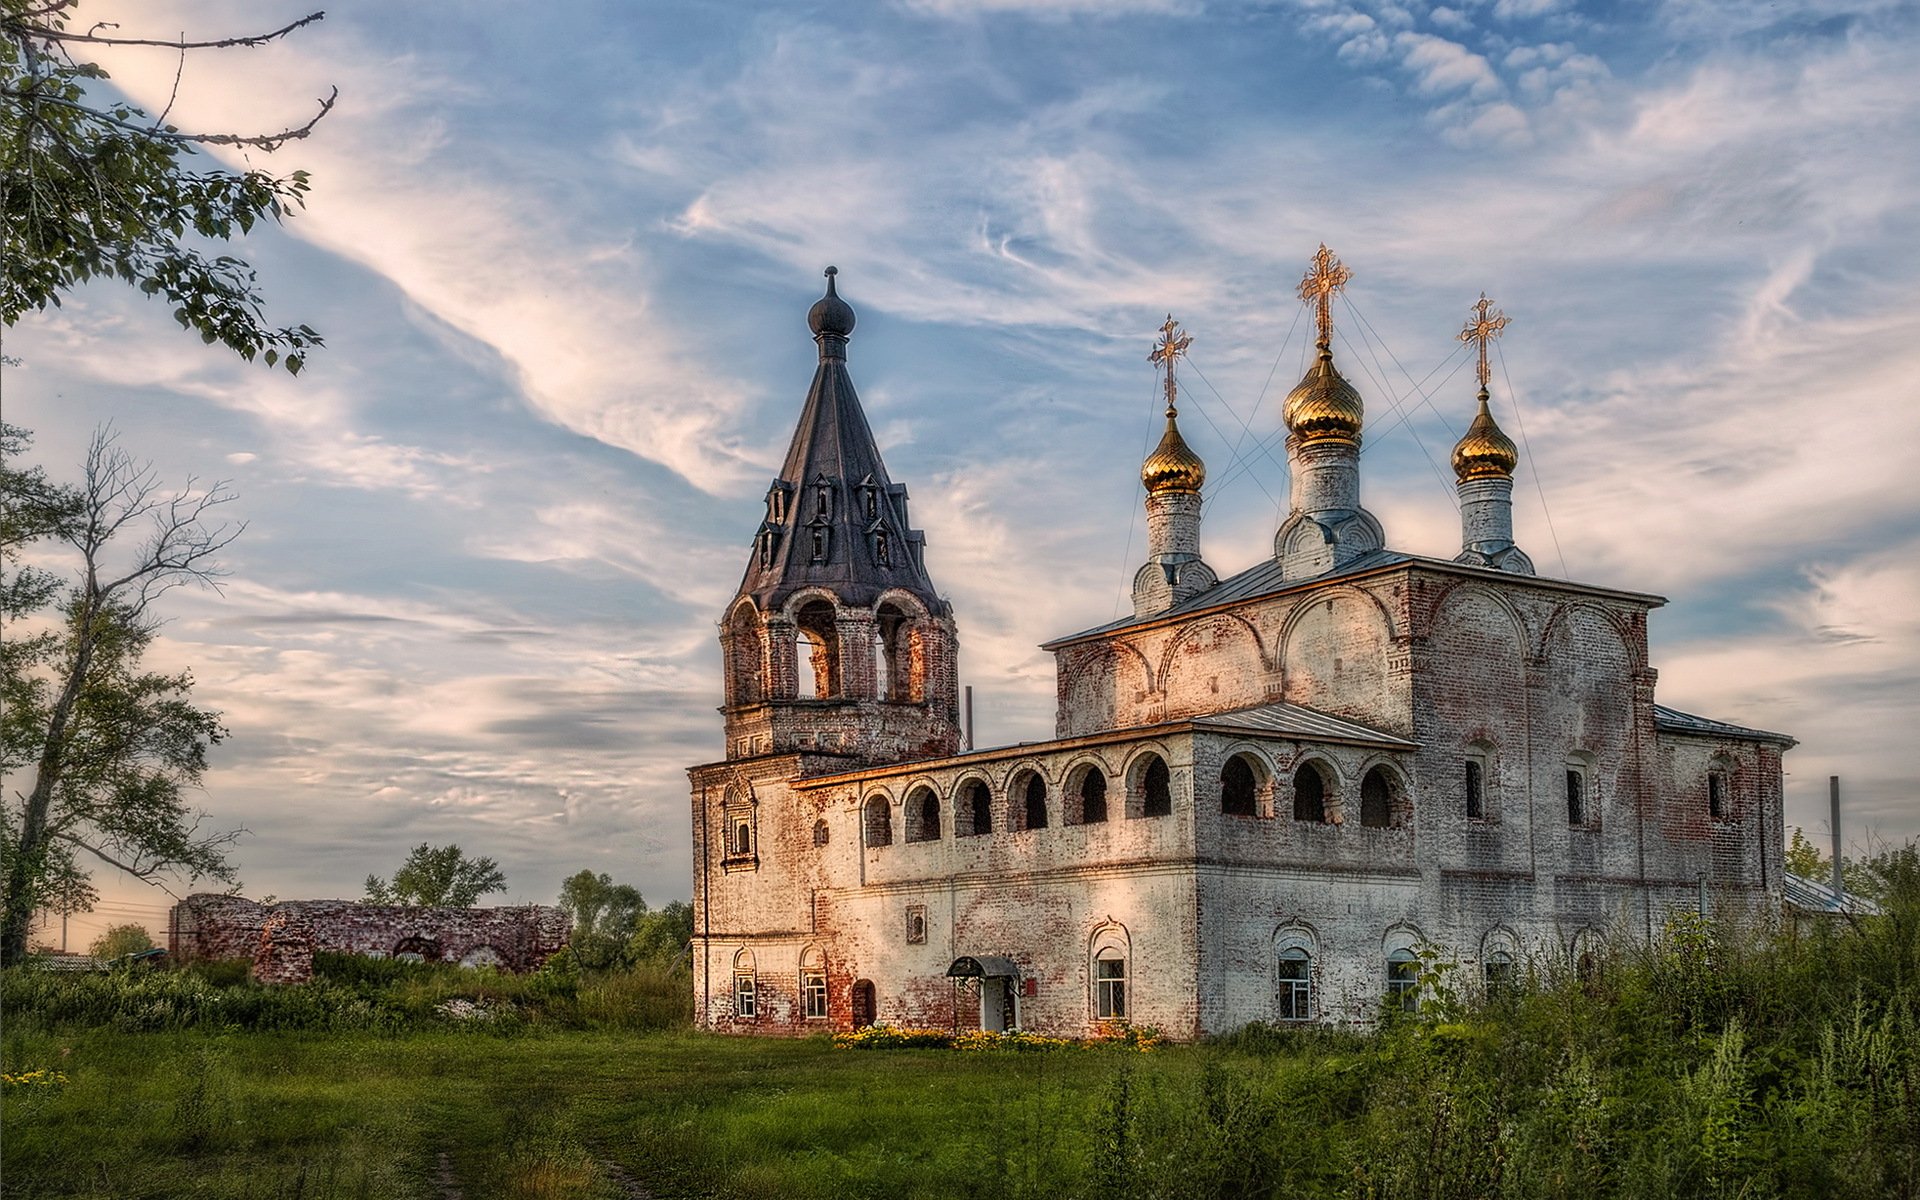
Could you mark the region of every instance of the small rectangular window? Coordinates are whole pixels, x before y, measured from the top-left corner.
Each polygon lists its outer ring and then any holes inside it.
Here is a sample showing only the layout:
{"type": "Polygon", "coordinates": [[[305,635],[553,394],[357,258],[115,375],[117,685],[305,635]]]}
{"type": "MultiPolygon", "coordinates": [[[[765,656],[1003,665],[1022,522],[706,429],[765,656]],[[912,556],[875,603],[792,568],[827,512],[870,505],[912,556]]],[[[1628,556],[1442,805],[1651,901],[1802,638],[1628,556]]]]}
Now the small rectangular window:
{"type": "Polygon", "coordinates": [[[1096,1000],[1097,1016],[1101,1019],[1125,1019],[1127,1015],[1125,969],[1124,958],[1113,957],[1102,957],[1096,961],[1096,1000]]]}
{"type": "Polygon", "coordinates": [[[1480,819],[1484,818],[1483,766],[1478,760],[1468,759],[1464,765],[1464,788],[1465,814],[1470,819],[1480,819]]]}
{"type": "Polygon", "coordinates": [[[1710,772],[1707,778],[1708,788],[1709,814],[1714,819],[1722,819],[1726,816],[1725,793],[1725,780],[1723,774],[1717,772],[1710,772]]]}
{"type": "Polygon", "coordinates": [[[1568,768],[1565,773],[1565,781],[1568,824],[1578,826],[1586,824],[1586,816],[1584,776],[1580,769],[1568,768]]]}
{"type": "Polygon", "coordinates": [[[826,976],[824,971],[806,971],[802,977],[802,989],[805,1017],[810,1019],[828,1017],[828,1007],[826,976]]]}
{"type": "Polygon", "coordinates": [[[906,939],[909,944],[925,944],[927,940],[927,922],[926,907],[922,905],[909,905],[906,911],[906,939]]]}
{"type": "Polygon", "coordinates": [[[740,973],[735,975],[734,988],[734,1004],[735,1016],[741,1018],[752,1018],[756,1016],[756,998],[755,977],[749,973],[740,973]]]}

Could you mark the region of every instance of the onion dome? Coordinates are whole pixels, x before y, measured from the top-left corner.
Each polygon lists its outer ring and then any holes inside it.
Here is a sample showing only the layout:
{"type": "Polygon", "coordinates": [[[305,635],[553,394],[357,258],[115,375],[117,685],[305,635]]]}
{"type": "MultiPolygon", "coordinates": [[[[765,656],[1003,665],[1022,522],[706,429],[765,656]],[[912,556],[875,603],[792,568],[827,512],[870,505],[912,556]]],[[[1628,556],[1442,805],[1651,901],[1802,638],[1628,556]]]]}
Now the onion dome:
{"type": "Polygon", "coordinates": [[[1206,478],[1205,464],[1189,447],[1178,430],[1174,411],[1170,408],[1167,413],[1166,430],[1159,444],[1144,462],[1141,474],[1142,482],[1149,494],[1178,491],[1199,492],[1206,478]]]}
{"type": "Polygon", "coordinates": [[[1459,482],[1487,478],[1510,478],[1517,464],[1518,456],[1516,445],[1499,427],[1490,413],[1488,391],[1483,386],[1478,395],[1479,409],[1469,428],[1453,450],[1452,464],[1459,482]]]}
{"type": "Polygon", "coordinates": [[[1317,361],[1286,399],[1283,411],[1285,422],[1290,432],[1305,442],[1332,440],[1359,442],[1365,408],[1360,393],[1335,369],[1329,343],[1320,341],[1317,361]]]}
{"type": "Polygon", "coordinates": [[[854,310],[845,301],[838,297],[835,285],[836,267],[828,266],[825,271],[827,282],[827,293],[810,308],[808,315],[808,325],[815,336],[826,334],[847,337],[853,331],[856,321],[854,310]]]}

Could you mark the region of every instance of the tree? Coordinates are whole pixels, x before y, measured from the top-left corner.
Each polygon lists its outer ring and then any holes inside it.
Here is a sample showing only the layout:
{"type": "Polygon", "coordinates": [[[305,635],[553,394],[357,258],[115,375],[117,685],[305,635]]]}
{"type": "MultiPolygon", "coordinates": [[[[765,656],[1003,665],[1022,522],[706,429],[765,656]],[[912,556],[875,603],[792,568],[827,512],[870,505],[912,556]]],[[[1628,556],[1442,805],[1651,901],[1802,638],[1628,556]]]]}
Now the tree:
{"type": "MultiPolygon", "coordinates": [[[[191,703],[192,675],[143,672],[140,661],[159,628],[153,605],[169,590],[185,584],[218,585],[216,557],[244,527],[212,523],[215,512],[233,498],[223,482],[164,492],[152,469],[120,448],[111,430],[100,430],[90,444],[79,488],[50,485],[39,470],[16,470],[0,458],[0,498],[5,501],[6,571],[0,601],[0,787],[24,775],[31,787],[11,790],[0,811],[0,962],[24,955],[32,914],[43,902],[88,900],[80,853],[152,883],[172,874],[234,882],[226,854],[242,830],[208,833],[182,797],[203,778],[208,748],[225,735],[216,714],[191,703]],[[60,543],[75,558],[70,578],[20,564],[17,536],[60,543]],[[126,540],[144,526],[147,536],[129,551],[126,540]]],[[[0,427],[0,448],[16,454],[25,444],[24,432],[0,427]]]]}
{"type": "Polygon", "coordinates": [[[607,874],[584,869],[563,882],[559,902],[572,918],[571,948],[582,965],[596,968],[614,965],[622,958],[637,921],[647,913],[647,905],[640,892],[630,885],[615,884],[607,874]]]}
{"type": "Polygon", "coordinates": [[[372,874],[367,877],[365,898],[368,903],[428,907],[471,907],[482,894],[505,891],[507,887],[505,876],[490,857],[468,859],[457,843],[435,848],[423,842],[410,852],[389,883],[372,874]]]}
{"type": "Polygon", "coordinates": [[[118,35],[115,24],[97,21],[83,29],[72,20],[80,0],[0,0],[0,251],[7,268],[0,276],[0,320],[11,326],[22,314],[59,304],[62,295],[94,276],[113,276],[168,301],[179,324],[252,360],[258,354],[296,374],[321,338],[307,325],[274,328],[266,322],[254,271],[241,258],[205,251],[198,242],[233,240],[264,219],[277,221],[302,204],[310,182],[302,170],[281,177],[261,170],[190,169],[197,147],[225,146],[269,153],[309,134],[336,102],[336,88],[307,123],[263,135],[184,131],[166,122],[173,101],[156,117],[103,90],[109,77],[100,64],[74,57],[76,47],[164,46],[177,49],[183,73],[188,52],[251,47],[274,41],[323,18],[319,11],[268,33],[212,40],[160,40],[118,35]]]}
{"type": "Polygon", "coordinates": [[[686,950],[693,936],[693,912],[690,902],[675,899],[658,910],[642,914],[628,943],[627,958],[629,963],[653,963],[670,966],[686,950]]]}
{"type": "Polygon", "coordinates": [[[139,924],[124,924],[111,927],[91,943],[89,952],[95,959],[117,959],[154,948],[154,944],[147,930],[139,924]]]}

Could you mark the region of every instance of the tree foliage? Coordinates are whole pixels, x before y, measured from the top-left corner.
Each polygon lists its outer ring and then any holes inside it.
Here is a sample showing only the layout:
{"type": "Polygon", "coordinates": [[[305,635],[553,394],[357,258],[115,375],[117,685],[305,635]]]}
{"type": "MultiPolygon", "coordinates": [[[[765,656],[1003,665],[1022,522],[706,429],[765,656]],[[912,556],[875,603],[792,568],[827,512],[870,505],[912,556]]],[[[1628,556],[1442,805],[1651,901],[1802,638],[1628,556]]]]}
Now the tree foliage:
{"type": "Polygon", "coordinates": [[[303,203],[310,183],[304,170],[278,175],[259,170],[195,169],[197,147],[217,145],[267,152],[307,135],[335,103],[337,89],[306,124],[260,135],[187,131],[167,123],[168,109],[153,117],[111,92],[106,69],[74,52],[126,46],[176,47],[184,70],[187,52],[259,46],[323,18],[317,12],[269,33],[205,41],[167,41],[121,36],[110,22],[82,26],[74,19],[81,0],[0,0],[0,249],[7,267],[0,275],[0,321],[10,325],[23,314],[59,304],[63,294],[93,277],[116,277],[168,302],[179,324],[252,360],[258,355],[297,374],[320,337],[308,325],[273,327],[266,321],[255,273],[245,261],[209,248],[242,236],[263,220],[279,221],[303,203]]]}
{"type": "Polygon", "coordinates": [[[389,882],[374,875],[367,876],[365,898],[368,903],[428,907],[472,907],[481,895],[506,891],[507,885],[504,874],[489,856],[469,860],[457,843],[435,848],[424,842],[412,850],[389,882]]]}
{"type": "Polygon", "coordinates": [[[573,926],[569,945],[574,958],[581,966],[595,969],[653,964],[668,965],[676,959],[692,937],[692,905],[676,900],[657,910],[650,909],[639,890],[630,885],[614,883],[609,875],[584,869],[564,881],[558,903],[572,918],[573,926]]]}
{"type": "Polygon", "coordinates": [[[10,461],[26,444],[22,430],[0,428],[8,459],[0,459],[0,488],[7,538],[0,610],[0,784],[9,791],[0,807],[0,954],[8,962],[24,954],[33,911],[46,903],[81,912],[92,903],[81,854],[151,882],[170,875],[233,881],[226,853],[240,831],[208,832],[183,797],[202,780],[209,748],[224,735],[216,714],[191,703],[192,675],[144,671],[140,662],[158,629],[154,603],[174,586],[217,581],[216,555],[244,528],[213,522],[217,509],[232,499],[224,484],[202,486],[190,478],[179,491],[164,491],[150,466],[131,458],[108,429],[95,433],[78,488],[51,484],[39,469],[17,469],[10,461]],[[31,541],[53,543],[70,556],[71,570],[64,575],[22,562],[21,551],[31,541]]]}
{"type": "MultiPolygon", "coordinates": [[[[1832,877],[1832,858],[1795,826],[1785,851],[1785,866],[1788,871],[1824,885],[1830,885],[1832,877]]],[[[1876,899],[1883,895],[1888,885],[1875,869],[1875,863],[1888,860],[1886,855],[1863,858],[1857,855],[1842,858],[1842,881],[1850,894],[1876,899]]]]}
{"type": "Polygon", "coordinates": [[[115,959],[142,952],[154,948],[154,943],[148,931],[140,924],[130,923],[110,927],[90,944],[89,952],[93,957],[103,959],[115,959]]]}

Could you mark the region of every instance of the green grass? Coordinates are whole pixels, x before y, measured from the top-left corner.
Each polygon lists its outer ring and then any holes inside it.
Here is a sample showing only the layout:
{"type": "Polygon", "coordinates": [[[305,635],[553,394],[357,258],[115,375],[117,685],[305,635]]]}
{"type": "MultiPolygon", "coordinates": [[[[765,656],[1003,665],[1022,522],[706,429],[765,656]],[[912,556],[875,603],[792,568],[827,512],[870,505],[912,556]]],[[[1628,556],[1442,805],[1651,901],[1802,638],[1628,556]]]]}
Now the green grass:
{"type": "Polygon", "coordinates": [[[1428,963],[1426,1005],[1367,1034],[1253,1027],[1206,1045],[1138,1053],[1109,1047],[1030,1052],[835,1048],[828,1040],[731,1039],[684,1029],[685,978],[666,972],[519,979],[383,964],[333,963],[317,988],[268,990],[181,973],[84,979],[11,972],[0,978],[6,1072],[59,1071],[66,1081],[9,1084],[4,1091],[4,1194],[11,1197],[628,1197],[634,1182],[656,1197],[1283,1197],[1920,1197],[1920,868],[1881,918],[1765,937],[1677,922],[1662,948],[1622,951],[1586,980],[1543,970],[1515,995],[1475,996],[1442,962],[1428,963]],[[495,1020],[457,1023],[436,1012],[454,994],[485,1001],[495,1020]]]}

